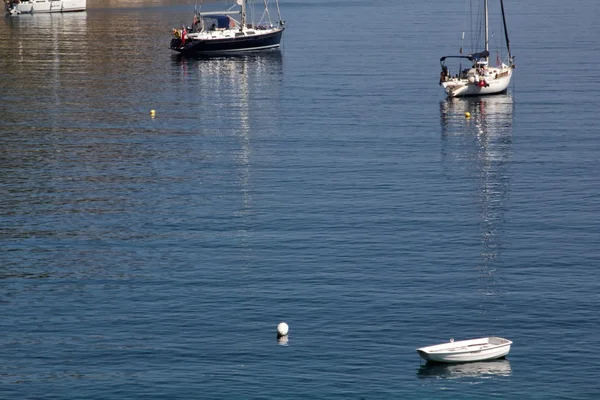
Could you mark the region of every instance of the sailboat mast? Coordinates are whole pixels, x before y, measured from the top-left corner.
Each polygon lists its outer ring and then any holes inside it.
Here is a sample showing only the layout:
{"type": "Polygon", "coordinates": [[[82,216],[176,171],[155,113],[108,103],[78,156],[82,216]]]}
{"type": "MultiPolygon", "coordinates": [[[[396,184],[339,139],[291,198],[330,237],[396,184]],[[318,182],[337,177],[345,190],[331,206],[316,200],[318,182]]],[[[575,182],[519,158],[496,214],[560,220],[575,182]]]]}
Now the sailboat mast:
{"type": "Polygon", "coordinates": [[[246,25],[246,0],[241,0],[241,26],[240,31],[244,29],[246,25]]]}
{"type": "MultiPolygon", "coordinates": [[[[484,20],[485,40],[485,51],[489,53],[489,37],[488,26],[489,22],[488,9],[488,0],[484,0],[484,20]]],[[[489,57],[486,57],[486,62],[489,62],[489,57]]]]}
{"type": "Polygon", "coordinates": [[[504,9],[503,0],[501,0],[501,7],[503,23],[505,36],[508,53],[509,59],[509,63],[512,64],[512,57],[510,49],[510,43],[507,30],[505,14],[504,9]]]}

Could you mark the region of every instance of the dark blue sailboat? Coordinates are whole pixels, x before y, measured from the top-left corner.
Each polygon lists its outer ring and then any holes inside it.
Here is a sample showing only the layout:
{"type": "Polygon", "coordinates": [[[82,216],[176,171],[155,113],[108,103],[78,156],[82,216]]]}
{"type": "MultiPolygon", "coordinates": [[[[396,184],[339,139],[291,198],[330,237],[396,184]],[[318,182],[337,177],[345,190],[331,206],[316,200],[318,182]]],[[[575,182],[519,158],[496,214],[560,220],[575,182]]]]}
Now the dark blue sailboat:
{"type": "Polygon", "coordinates": [[[275,49],[279,47],[285,26],[284,22],[281,17],[278,1],[276,0],[277,10],[279,21],[273,25],[266,1],[263,17],[258,23],[249,22],[247,15],[247,0],[238,0],[229,10],[214,12],[195,12],[192,26],[179,30],[174,28],[170,45],[171,49],[184,55],[196,56],[229,54],[234,53],[275,49]]]}

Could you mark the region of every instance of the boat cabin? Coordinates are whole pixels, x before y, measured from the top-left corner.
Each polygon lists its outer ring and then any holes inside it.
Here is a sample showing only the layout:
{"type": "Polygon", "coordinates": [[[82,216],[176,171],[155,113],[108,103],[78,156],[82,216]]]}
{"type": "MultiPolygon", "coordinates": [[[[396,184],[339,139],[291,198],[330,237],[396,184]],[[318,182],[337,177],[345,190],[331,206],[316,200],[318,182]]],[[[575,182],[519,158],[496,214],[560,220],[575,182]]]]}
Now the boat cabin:
{"type": "Polygon", "coordinates": [[[203,16],[200,18],[194,17],[194,22],[191,28],[191,32],[224,31],[224,30],[233,29],[238,25],[236,20],[228,15],[210,15],[208,16],[203,16]]]}
{"type": "Polygon", "coordinates": [[[475,74],[480,75],[485,75],[485,71],[487,70],[489,53],[487,50],[479,53],[470,54],[466,56],[443,56],[440,60],[442,71],[440,75],[440,83],[453,79],[467,79],[475,74]],[[450,70],[448,65],[446,65],[446,59],[458,59],[460,62],[457,69],[459,71],[453,75],[450,70]],[[462,60],[466,60],[470,61],[467,68],[463,68],[462,60]]]}

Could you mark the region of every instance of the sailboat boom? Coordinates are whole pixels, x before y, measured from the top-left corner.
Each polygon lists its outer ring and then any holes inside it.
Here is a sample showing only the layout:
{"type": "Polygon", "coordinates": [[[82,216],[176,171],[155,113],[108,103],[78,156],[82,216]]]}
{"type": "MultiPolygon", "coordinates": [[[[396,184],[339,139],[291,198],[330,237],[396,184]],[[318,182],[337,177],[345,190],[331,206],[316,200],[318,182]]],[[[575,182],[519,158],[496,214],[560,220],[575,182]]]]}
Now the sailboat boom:
{"type": "Polygon", "coordinates": [[[240,11],[216,11],[212,12],[204,12],[198,13],[198,15],[203,17],[208,16],[227,15],[239,15],[240,13],[240,11]]]}

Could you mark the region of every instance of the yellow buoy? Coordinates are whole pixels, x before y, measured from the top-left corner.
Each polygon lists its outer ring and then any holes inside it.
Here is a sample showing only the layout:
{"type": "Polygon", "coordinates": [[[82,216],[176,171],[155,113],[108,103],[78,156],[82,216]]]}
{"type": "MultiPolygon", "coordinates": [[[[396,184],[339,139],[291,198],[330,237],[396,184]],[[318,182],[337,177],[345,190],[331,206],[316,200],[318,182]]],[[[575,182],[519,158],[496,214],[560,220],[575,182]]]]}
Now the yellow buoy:
{"type": "Polygon", "coordinates": [[[465,112],[465,118],[470,118],[471,116],[472,115],[468,112],[465,112]]]}
{"type": "Polygon", "coordinates": [[[150,114],[153,118],[155,115],[155,110],[151,110],[150,113],[150,114]]]}

